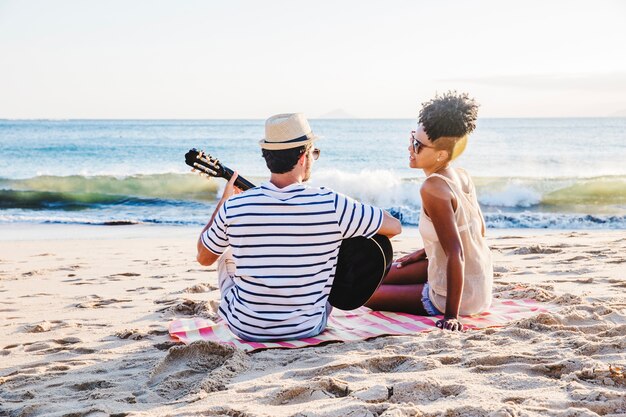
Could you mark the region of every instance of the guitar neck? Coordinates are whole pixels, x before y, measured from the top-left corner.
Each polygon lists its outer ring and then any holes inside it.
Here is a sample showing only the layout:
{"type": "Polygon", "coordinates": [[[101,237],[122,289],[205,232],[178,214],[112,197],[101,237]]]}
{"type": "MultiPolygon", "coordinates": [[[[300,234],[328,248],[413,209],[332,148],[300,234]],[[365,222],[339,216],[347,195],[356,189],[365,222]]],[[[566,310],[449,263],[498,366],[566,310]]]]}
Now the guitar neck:
{"type": "MultiPolygon", "coordinates": [[[[239,175],[235,181],[235,185],[243,191],[250,189],[255,187],[255,185],[246,179],[239,175]]],[[[234,171],[227,167],[222,165],[223,172],[223,176],[228,182],[232,178],[234,171]]]]}

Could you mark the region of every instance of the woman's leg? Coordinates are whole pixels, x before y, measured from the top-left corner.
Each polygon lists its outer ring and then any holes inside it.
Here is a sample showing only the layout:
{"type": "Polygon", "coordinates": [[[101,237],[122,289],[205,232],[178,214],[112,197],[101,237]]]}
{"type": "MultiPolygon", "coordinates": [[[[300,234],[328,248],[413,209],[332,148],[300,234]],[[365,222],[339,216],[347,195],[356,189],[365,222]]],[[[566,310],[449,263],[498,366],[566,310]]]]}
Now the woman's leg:
{"type": "Polygon", "coordinates": [[[365,305],[373,310],[402,312],[419,315],[429,315],[424,308],[421,300],[423,287],[427,280],[428,260],[424,259],[404,266],[399,269],[394,263],[389,272],[379,287],[365,305]]]}
{"type": "Polygon", "coordinates": [[[402,285],[386,284],[382,284],[367,302],[365,306],[377,311],[388,311],[403,312],[411,314],[429,316],[422,303],[422,291],[425,284],[408,284],[402,285]]]}
{"type": "Polygon", "coordinates": [[[427,282],[428,260],[424,259],[404,266],[399,269],[394,262],[389,272],[383,280],[381,285],[390,284],[423,284],[427,282]]]}

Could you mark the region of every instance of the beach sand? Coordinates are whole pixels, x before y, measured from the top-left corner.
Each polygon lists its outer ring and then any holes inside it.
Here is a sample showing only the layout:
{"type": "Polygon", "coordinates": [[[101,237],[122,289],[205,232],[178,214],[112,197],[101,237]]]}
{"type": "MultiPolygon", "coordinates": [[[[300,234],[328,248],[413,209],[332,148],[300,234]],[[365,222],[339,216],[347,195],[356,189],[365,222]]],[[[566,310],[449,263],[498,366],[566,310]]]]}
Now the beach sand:
{"type": "MultiPolygon", "coordinates": [[[[166,331],[170,319],[197,315],[214,318],[217,298],[215,269],[202,267],[195,262],[195,240],[200,228],[133,226],[0,225],[0,416],[159,416],[163,415],[248,416],[562,416],[626,415],[626,233],[622,231],[488,231],[494,255],[496,297],[529,298],[557,304],[556,310],[496,328],[457,333],[439,331],[298,349],[246,353],[219,345],[199,342],[186,347],[172,342],[166,331]]],[[[398,256],[420,245],[415,235],[392,240],[398,256]]]]}

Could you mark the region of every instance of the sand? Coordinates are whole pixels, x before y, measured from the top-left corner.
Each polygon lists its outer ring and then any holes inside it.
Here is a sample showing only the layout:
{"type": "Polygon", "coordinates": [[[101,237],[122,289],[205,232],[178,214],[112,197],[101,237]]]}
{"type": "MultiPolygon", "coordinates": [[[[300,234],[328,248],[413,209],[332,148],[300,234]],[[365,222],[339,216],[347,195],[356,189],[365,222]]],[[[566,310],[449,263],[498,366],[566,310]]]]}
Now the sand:
{"type": "MultiPolygon", "coordinates": [[[[488,231],[495,262],[495,297],[531,298],[556,304],[558,309],[498,328],[457,333],[439,331],[290,350],[270,350],[248,353],[212,343],[177,345],[167,336],[166,325],[172,318],[199,315],[215,319],[216,270],[195,264],[196,228],[135,226],[4,225],[0,227],[0,416],[160,416],[164,415],[243,416],[562,416],[626,415],[626,233],[622,231],[488,231]]],[[[392,240],[398,256],[419,245],[419,239],[410,234],[392,240]]]]}

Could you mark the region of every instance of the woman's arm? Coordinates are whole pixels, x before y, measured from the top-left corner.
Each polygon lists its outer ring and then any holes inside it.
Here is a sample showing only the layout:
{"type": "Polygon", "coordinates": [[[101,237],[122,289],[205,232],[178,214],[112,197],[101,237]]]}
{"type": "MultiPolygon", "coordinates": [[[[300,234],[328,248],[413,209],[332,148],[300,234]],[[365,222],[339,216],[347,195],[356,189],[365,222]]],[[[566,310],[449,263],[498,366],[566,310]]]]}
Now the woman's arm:
{"type": "Polygon", "coordinates": [[[457,321],[464,282],[464,263],[463,250],[454,212],[456,200],[448,185],[441,179],[434,177],[426,180],[420,191],[424,210],[432,221],[440,243],[446,255],[447,290],[444,320],[437,323],[438,327],[453,330],[462,330],[462,325],[457,321]]]}

